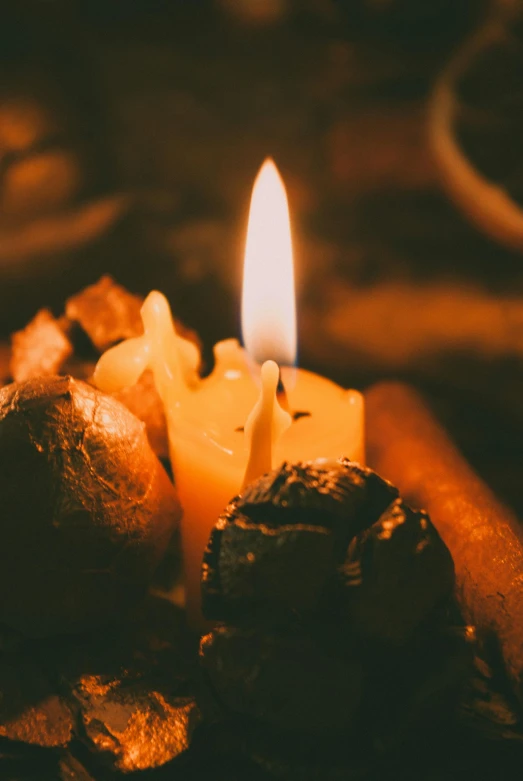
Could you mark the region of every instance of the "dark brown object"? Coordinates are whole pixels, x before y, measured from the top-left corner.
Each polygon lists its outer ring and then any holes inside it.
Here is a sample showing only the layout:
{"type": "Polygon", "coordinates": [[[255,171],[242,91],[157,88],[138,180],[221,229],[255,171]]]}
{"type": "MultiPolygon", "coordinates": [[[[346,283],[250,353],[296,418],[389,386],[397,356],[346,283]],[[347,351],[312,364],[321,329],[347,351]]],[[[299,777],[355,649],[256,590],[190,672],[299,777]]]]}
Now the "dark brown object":
{"type": "Polygon", "coordinates": [[[448,599],[455,583],[452,558],[426,514],[413,511],[399,499],[397,489],[371,470],[342,459],[327,466],[313,462],[285,464],[251,484],[227,508],[214,528],[205,554],[202,585],[203,608],[207,618],[230,622],[260,622],[284,626],[300,617],[327,616],[350,638],[355,635],[401,646],[410,640],[423,620],[448,599]]]}
{"type": "Polygon", "coordinates": [[[0,548],[0,621],[26,634],[35,635],[78,630],[115,619],[141,595],[166,548],[181,512],[172,484],[148,444],[144,426],[117,401],[70,377],[37,379],[21,384],[13,384],[0,391],[0,480],[2,544],[0,548]]]}
{"type": "Polygon", "coordinates": [[[148,595],[132,612],[126,621],[93,633],[76,636],[50,638],[38,644],[40,663],[53,680],[60,681],[60,692],[68,698],[77,717],[73,728],[75,748],[83,742],[81,755],[89,768],[105,766],[105,770],[93,771],[96,778],[107,776],[107,768],[124,772],[149,769],[167,763],[188,747],[193,729],[199,721],[199,712],[194,701],[194,684],[192,679],[197,657],[197,638],[188,633],[184,611],[165,599],[148,595]]]}
{"type": "Polygon", "coordinates": [[[49,310],[43,309],[38,312],[30,323],[22,330],[12,334],[12,354],[10,364],[10,372],[13,379],[19,383],[38,376],[50,376],[59,372],[63,364],[72,355],[73,347],[59,321],[55,319],[49,310]]]}
{"type": "MultiPolygon", "coordinates": [[[[398,653],[390,649],[362,654],[362,693],[353,677],[354,690],[350,691],[350,673],[357,674],[357,660],[344,655],[343,660],[315,654],[310,660],[306,679],[306,654],[310,647],[310,638],[303,638],[302,650],[295,652],[296,662],[291,672],[285,673],[285,657],[279,658],[274,645],[272,656],[267,651],[267,638],[252,632],[252,650],[248,646],[248,632],[221,627],[213,636],[221,635],[222,648],[211,652],[207,664],[218,663],[210,672],[213,682],[221,684],[219,705],[226,705],[224,721],[215,716],[211,737],[218,755],[245,756],[265,770],[260,779],[272,778],[284,781],[347,781],[351,779],[424,778],[422,768],[433,767],[433,760],[454,725],[452,716],[459,691],[470,664],[471,645],[461,631],[426,631],[419,644],[398,653]],[[295,721],[305,720],[307,711],[312,715],[306,729],[292,729],[292,705],[302,709],[295,721]],[[303,675],[302,688],[296,688],[294,703],[286,697],[286,676],[295,683],[303,675]],[[362,702],[347,730],[353,698],[361,694],[362,702]],[[410,775],[404,775],[405,766],[411,761],[422,764],[410,775]],[[264,719],[252,718],[248,712],[265,706],[264,719]],[[252,664],[255,646],[264,654],[259,664],[252,664]],[[236,647],[225,649],[227,635],[236,640],[236,647]],[[275,725],[275,716],[284,714],[287,725],[275,725]],[[341,661],[350,661],[353,670],[342,669],[341,661]],[[221,688],[228,677],[232,680],[227,692],[221,688]],[[240,708],[237,716],[230,710],[231,703],[240,708]],[[399,768],[390,767],[396,757],[399,768]],[[241,693],[242,677],[244,682],[244,697],[241,693]]],[[[204,653],[212,635],[202,641],[204,653]]],[[[470,744],[465,744],[464,751],[470,754],[470,744]]],[[[447,781],[451,776],[444,772],[441,777],[447,781]]]]}
{"type": "Polygon", "coordinates": [[[415,633],[416,629],[437,605],[443,604],[453,590],[455,578],[452,558],[426,513],[413,511],[398,498],[374,524],[351,542],[339,578],[339,597],[344,604],[352,632],[362,636],[372,636],[397,645],[402,644],[415,633]]]}
{"type": "Polygon", "coordinates": [[[0,778],[16,780],[89,781],[113,776],[112,771],[127,772],[154,768],[185,752],[200,715],[194,701],[194,671],[197,661],[197,638],[187,631],[184,611],[166,599],[149,595],[130,612],[126,620],[91,633],[56,636],[36,641],[19,639],[17,652],[6,652],[4,646],[0,658],[0,778]],[[49,764],[49,775],[43,770],[49,764]]]}
{"type": "Polygon", "coordinates": [[[54,692],[40,670],[28,660],[21,660],[17,657],[5,656],[0,663],[0,737],[14,742],[50,748],[63,747],[71,740],[73,728],[73,716],[65,701],[54,692]]]}
{"type": "Polygon", "coordinates": [[[523,536],[516,518],[494,496],[490,490],[467,464],[416,392],[408,386],[398,383],[381,383],[372,387],[366,394],[369,462],[379,473],[396,483],[406,500],[417,506],[427,508],[432,520],[451,552],[455,562],[458,597],[466,620],[485,633],[494,633],[498,641],[507,671],[519,699],[523,702],[523,630],[521,624],[523,613],[523,536]]]}
{"type": "Polygon", "coordinates": [[[0,342],[0,387],[6,384],[11,380],[10,373],[11,349],[10,345],[6,342],[0,342]]]}
{"type": "Polygon", "coordinates": [[[231,712],[238,713],[284,730],[299,730],[317,735],[333,733],[348,734],[360,706],[364,685],[363,664],[356,658],[351,658],[348,654],[335,656],[325,651],[304,634],[271,634],[266,631],[228,627],[220,627],[202,639],[200,655],[203,669],[212,688],[216,691],[223,706],[231,712]]]}
{"type": "Polygon", "coordinates": [[[312,462],[286,463],[247,486],[243,493],[231,502],[214,527],[204,557],[202,584],[203,611],[208,619],[230,621],[249,614],[253,616],[268,613],[273,619],[317,609],[338,567],[342,567],[350,540],[375,522],[397,496],[397,490],[370,470],[344,459],[327,465],[312,462]]]}
{"type": "Polygon", "coordinates": [[[93,777],[87,770],[78,760],[77,758],[68,753],[61,757],[59,764],[59,774],[56,781],[94,781],[93,777]]]}
{"type": "Polygon", "coordinates": [[[281,779],[350,778],[377,757],[404,743],[417,742],[421,731],[441,730],[451,714],[470,664],[471,648],[467,631],[452,619],[454,575],[451,556],[426,514],[409,509],[399,498],[397,489],[370,469],[346,460],[286,463],[249,485],[226,509],[213,530],[204,558],[202,589],[204,615],[225,623],[200,640],[200,660],[203,676],[199,702],[205,717],[239,735],[235,747],[281,779]],[[308,742],[313,742],[316,756],[308,757],[308,742]]]}
{"type": "MultiPolygon", "coordinates": [[[[79,379],[89,381],[94,370],[96,355],[125,338],[142,335],[143,329],[140,313],[143,300],[140,296],[134,295],[118,284],[110,276],[103,276],[99,281],[69,299],[66,304],[66,314],[57,320],[48,310],[41,310],[25,328],[12,336],[11,377],[16,381],[24,381],[41,376],[48,376],[65,372],[79,379]]],[[[120,401],[138,418],[146,424],[149,441],[154,452],[161,458],[167,459],[169,455],[167,428],[163,406],[150,371],[146,371],[136,384],[112,395],[120,401]]],[[[200,346],[199,339],[195,333],[176,320],[176,332],[200,346]]]]}

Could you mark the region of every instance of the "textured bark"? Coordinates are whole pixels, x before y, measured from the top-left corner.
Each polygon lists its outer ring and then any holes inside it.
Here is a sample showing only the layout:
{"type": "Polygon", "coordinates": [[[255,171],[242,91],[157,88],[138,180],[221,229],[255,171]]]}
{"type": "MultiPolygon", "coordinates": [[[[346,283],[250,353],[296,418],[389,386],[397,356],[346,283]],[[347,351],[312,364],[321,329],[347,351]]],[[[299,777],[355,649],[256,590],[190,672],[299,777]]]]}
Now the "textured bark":
{"type": "Polygon", "coordinates": [[[468,465],[417,393],[408,386],[398,383],[381,383],[372,387],[366,394],[367,413],[368,455],[371,466],[397,485],[403,497],[417,507],[426,509],[437,529],[453,555],[456,571],[458,597],[466,620],[476,625],[479,630],[496,636],[507,671],[519,700],[523,702],[523,628],[521,624],[523,613],[523,534],[515,516],[497,500],[491,491],[468,465]]]}

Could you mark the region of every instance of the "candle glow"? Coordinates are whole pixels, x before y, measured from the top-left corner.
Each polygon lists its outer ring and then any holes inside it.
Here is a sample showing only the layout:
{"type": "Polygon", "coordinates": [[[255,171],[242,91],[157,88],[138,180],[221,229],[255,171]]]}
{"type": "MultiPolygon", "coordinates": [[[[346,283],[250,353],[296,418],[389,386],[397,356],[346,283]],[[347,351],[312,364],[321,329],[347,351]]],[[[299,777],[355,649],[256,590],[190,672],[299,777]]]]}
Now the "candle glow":
{"type": "Polygon", "coordinates": [[[280,365],[294,365],[296,358],[297,340],[294,271],[290,219],[288,201],[284,183],[272,159],[268,158],[260,170],[254,184],[251,200],[245,253],[242,304],[242,328],[244,344],[251,359],[260,364],[267,360],[273,360],[280,365]]]}
{"type": "Polygon", "coordinates": [[[103,354],[93,377],[98,387],[113,391],[136,380],[142,369],[151,368],[165,409],[172,467],[183,511],[181,534],[185,573],[187,610],[192,625],[201,626],[200,583],[203,554],[212,528],[230,500],[239,492],[245,479],[252,480],[286,460],[291,462],[344,456],[363,464],[365,458],[363,397],[356,390],[347,390],[323,377],[299,368],[291,368],[296,358],[296,313],[292,246],[288,202],[283,182],[272,160],[267,159],[254,184],[246,243],[242,309],[242,324],[246,350],[234,338],[223,341],[214,346],[215,364],[212,374],[202,379],[198,374],[199,354],[195,347],[176,335],[167,299],[155,290],[149,294],[142,309],[144,336],[120,344],[103,354]],[[287,391],[289,412],[282,410],[276,395],[279,377],[278,364],[283,365],[281,375],[287,391]]]}

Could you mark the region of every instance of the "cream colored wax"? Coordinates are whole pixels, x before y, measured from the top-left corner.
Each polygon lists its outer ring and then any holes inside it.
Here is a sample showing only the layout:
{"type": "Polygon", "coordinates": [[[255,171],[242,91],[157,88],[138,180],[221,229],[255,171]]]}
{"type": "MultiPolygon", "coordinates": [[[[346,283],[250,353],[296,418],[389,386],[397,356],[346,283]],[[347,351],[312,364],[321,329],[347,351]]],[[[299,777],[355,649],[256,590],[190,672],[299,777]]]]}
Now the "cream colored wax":
{"type": "MultiPolygon", "coordinates": [[[[182,527],[182,540],[186,582],[186,602],[191,621],[195,626],[201,622],[200,603],[200,582],[202,558],[213,526],[228,503],[241,489],[249,455],[243,427],[258,397],[259,387],[248,367],[244,352],[234,339],[216,345],[217,362],[215,371],[191,396],[180,414],[173,415],[169,423],[169,437],[175,476],[183,510],[182,527]]],[[[319,375],[301,369],[289,370],[282,369],[282,376],[287,392],[291,413],[302,412],[310,414],[298,418],[275,442],[273,448],[273,467],[284,462],[344,456],[364,463],[364,397],[357,391],[344,389],[319,375]]]]}

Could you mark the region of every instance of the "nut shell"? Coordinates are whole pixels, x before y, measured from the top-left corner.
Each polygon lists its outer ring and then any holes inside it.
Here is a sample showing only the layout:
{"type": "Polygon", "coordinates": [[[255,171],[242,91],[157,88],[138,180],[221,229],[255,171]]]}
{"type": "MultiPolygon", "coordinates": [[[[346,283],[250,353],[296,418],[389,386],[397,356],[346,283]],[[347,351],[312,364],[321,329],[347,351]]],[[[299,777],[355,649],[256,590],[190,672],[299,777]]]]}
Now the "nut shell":
{"type": "Polygon", "coordinates": [[[267,614],[273,621],[278,614],[285,621],[289,615],[316,609],[330,577],[344,561],[349,543],[358,533],[372,525],[398,495],[397,489],[369,469],[343,459],[326,466],[322,462],[286,463],[246,487],[245,491],[228,506],[214,528],[204,558],[202,592],[204,612],[209,619],[233,621],[243,617],[267,614]]]}
{"type": "Polygon", "coordinates": [[[396,488],[371,470],[346,460],[286,463],[249,485],[231,502],[214,527],[204,559],[202,590],[206,615],[224,622],[200,641],[200,666],[203,674],[199,702],[205,717],[225,727],[221,734],[227,744],[227,730],[239,736],[235,745],[277,778],[300,779],[363,777],[361,770],[379,754],[396,751],[400,745],[416,746],[423,731],[437,734],[448,722],[471,662],[471,649],[466,628],[454,625],[452,596],[454,583],[454,562],[426,513],[414,511],[403,503],[396,488]],[[315,757],[306,757],[303,747],[313,745],[315,757]]]}
{"type": "Polygon", "coordinates": [[[0,391],[0,525],[2,544],[0,548],[0,621],[28,635],[37,636],[80,630],[117,618],[142,594],[172,535],[181,511],[173,486],[148,443],[144,426],[121,403],[70,377],[50,377],[7,386],[0,391]]]}
{"type": "Polygon", "coordinates": [[[351,632],[401,645],[411,638],[415,631],[439,604],[444,604],[452,593],[455,581],[454,564],[450,553],[426,513],[412,510],[398,498],[372,526],[354,539],[348,547],[346,560],[337,572],[337,594],[329,594],[330,602],[348,623],[351,632]]]}
{"type": "Polygon", "coordinates": [[[218,692],[221,705],[227,710],[285,730],[300,730],[316,734],[348,734],[361,700],[363,685],[363,664],[345,654],[345,658],[326,656],[308,636],[298,634],[271,634],[257,630],[228,627],[219,627],[202,639],[200,649],[201,665],[212,690],[218,692]]]}

